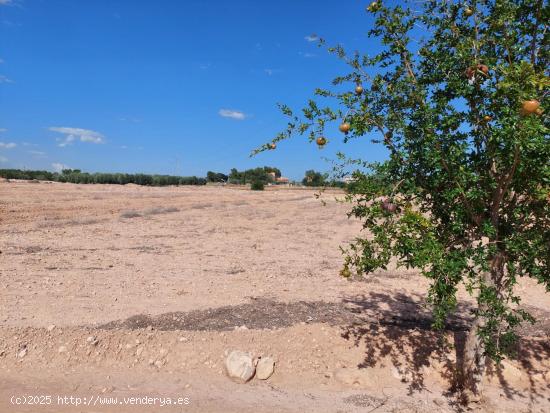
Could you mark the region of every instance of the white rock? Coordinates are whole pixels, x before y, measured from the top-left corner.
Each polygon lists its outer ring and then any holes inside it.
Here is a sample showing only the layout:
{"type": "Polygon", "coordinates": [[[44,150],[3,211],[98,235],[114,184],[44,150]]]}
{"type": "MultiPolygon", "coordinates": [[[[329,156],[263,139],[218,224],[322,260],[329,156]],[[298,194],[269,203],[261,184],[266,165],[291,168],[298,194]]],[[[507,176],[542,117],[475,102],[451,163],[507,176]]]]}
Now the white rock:
{"type": "Polygon", "coordinates": [[[257,364],[256,369],[256,377],[261,380],[266,380],[273,375],[275,362],[271,357],[266,357],[260,359],[257,364]]]}
{"type": "Polygon", "coordinates": [[[89,336],[86,341],[87,341],[88,344],[93,345],[97,345],[99,341],[98,340],[95,336],[89,336]]]}
{"type": "Polygon", "coordinates": [[[254,375],[255,369],[252,356],[248,353],[240,351],[232,351],[226,359],[225,362],[225,368],[227,373],[229,377],[236,381],[243,383],[248,382],[254,375]]]}
{"type": "Polygon", "coordinates": [[[63,345],[58,348],[58,353],[63,353],[67,352],[67,347],[63,345]]]}
{"type": "Polygon", "coordinates": [[[48,332],[52,332],[55,328],[56,326],[52,324],[53,325],[49,325],[47,328],[47,330],[48,332]]]}
{"type": "Polygon", "coordinates": [[[22,348],[17,354],[17,357],[20,358],[22,358],[26,356],[27,352],[27,348],[26,347],[22,348]]]}

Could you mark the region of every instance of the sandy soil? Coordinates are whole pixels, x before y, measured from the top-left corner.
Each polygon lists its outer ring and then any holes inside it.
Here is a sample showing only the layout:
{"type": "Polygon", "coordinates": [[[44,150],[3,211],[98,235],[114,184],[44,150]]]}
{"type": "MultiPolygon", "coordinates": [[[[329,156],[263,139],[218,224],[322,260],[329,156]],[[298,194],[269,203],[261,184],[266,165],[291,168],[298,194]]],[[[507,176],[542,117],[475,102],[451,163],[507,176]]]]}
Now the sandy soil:
{"type": "MultiPolygon", "coordinates": [[[[455,350],[443,351],[437,335],[429,330],[430,312],[422,303],[427,282],[414,271],[392,269],[369,276],[365,281],[347,281],[338,275],[342,261],[339,247],[360,233],[360,224],[345,217],[349,205],[335,201],[343,195],[336,192],[323,194],[324,205],[308,190],[279,190],[260,192],[216,187],[151,188],[134,186],[80,185],[53,183],[0,182],[0,412],[446,412],[463,410],[453,393],[455,350]],[[227,378],[222,367],[227,352],[235,349],[249,351],[256,356],[271,355],[276,361],[275,374],[268,380],[237,384],[227,378]],[[187,405],[162,406],[125,405],[123,397],[189,398],[187,405]],[[54,396],[50,405],[11,405],[12,396],[54,396]],[[60,405],[58,395],[79,397],[94,405],[60,405]]],[[[527,307],[541,320],[536,325],[523,328],[517,359],[492,368],[487,378],[485,399],[472,411],[517,412],[550,412],[550,301],[541,287],[524,280],[520,286],[527,307]]],[[[460,349],[468,319],[468,301],[464,295],[460,313],[450,321],[446,335],[450,344],[460,349]]]]}

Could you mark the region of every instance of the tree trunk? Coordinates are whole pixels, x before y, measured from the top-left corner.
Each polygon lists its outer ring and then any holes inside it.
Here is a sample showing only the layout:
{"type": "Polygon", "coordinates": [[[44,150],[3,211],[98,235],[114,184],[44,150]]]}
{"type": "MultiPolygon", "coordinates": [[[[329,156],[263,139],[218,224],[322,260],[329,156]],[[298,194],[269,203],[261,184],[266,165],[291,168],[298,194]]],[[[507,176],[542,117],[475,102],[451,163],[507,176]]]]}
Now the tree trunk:
{"type": "Polygon", "coordinates": [[[479,315],[474,321],[470,329],[466,338],[464,349],[462,369],[463,384],[465,393],[468,401],[473,402],[479,401],[482,395],[482,385],[486,364],[486,358],[484,352],[484,345],[478,334],[479,328],[484,326],[485,318],[479,315]]]}
{"type": "MultiPolygon", "coordinates": [[[[468,401],[475,402],[480,400],[482,395],[482,384],[486,367],[486,363],[485,346],[478,334],[479,329],[484,327],[487,319],[482,315],[478,315],[472,324],[465,341],[462,366],[462,372],[463,385],[468,401]]],[[[502,278],[504,274],[505,254],[503,251],[499,251],[490,259],[490,272],[484,273],[482,281],[487,287],[491,287],[496,289],[499,295],[502,278]]],[[[479,308],[481,314],[487,309],[481,304],[479,308]]]]}

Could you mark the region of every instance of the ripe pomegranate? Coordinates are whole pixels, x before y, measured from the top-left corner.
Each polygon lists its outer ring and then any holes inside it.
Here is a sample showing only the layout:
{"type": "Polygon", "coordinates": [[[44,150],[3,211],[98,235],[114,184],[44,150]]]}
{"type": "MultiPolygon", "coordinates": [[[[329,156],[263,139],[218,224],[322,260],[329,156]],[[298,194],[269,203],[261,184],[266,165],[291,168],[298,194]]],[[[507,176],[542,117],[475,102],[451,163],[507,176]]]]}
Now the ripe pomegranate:
{"type": "Polygon", "coordinates": [[[534,100],[531,100],[523,101],[522,106],[522,112],[525,114],[530,114],[534,113],[539,109],[540,103],[538,100],[532,99],[534,100]]]}
{"type": "Polygon", "coordinates": [[[325,145],[327,142],[326,138],[322,136],[320,138],[319,136],[316,140],[317,145],[321,147],[325,145]]]}
{"type": "Polygon", "coordinates": [[[488,75],[489,69],[487,65],[482,64],[478,64],[477,66],[477,70],[481,71],[484,75],[488,75]]]}
{"type": "Polygon", "coordinates": [[[363,87],[361,85],[357,85],[355,89],[355,93],[358,95],[361,95],[363,92],[363,87]]]}
{"type": "Polygon", "coordinates": [[[345,122],[341,124],[340,123],[339,130],[342,132],[346,134],[348,133],[351,128],[350,124],[346,122],[345,122]]]}
{"type": "Polygon", "coordinates": [[[378,2],[377,1],[373,1],[367,8],[368,11],[371,12],[375,12],[379,10],[380,6],[378,2]]]}
{"type": "Polygon", "coordinates": [[[397,209],[397,205],[386,199],[381,204],[382,209],[387,212],[390,213],[395,213],[397,209]]]}

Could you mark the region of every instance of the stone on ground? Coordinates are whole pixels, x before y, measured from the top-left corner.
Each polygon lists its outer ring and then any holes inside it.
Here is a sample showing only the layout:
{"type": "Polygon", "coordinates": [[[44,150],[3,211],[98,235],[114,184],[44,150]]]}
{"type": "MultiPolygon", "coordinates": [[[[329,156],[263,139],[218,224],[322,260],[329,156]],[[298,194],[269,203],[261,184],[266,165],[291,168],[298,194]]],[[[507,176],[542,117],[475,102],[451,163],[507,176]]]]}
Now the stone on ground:
{"type": "Polygon", "coordinates": [[[251,379],[254,375],[255,369],[252,356],[248,353],[240,351],[232,351],[228,356],[225,361],[225,366],[227,374],[230,378],[238,382],[245,383],[251,379]]]}
{"type": "Polygon", "coordinates": [[[256,377],[261,380],[266,380],[273,374],[275,362],[274,361],[271,357],[264,357],[266,358],[261,358],[258,362],[256,368],[256,377]]]}

